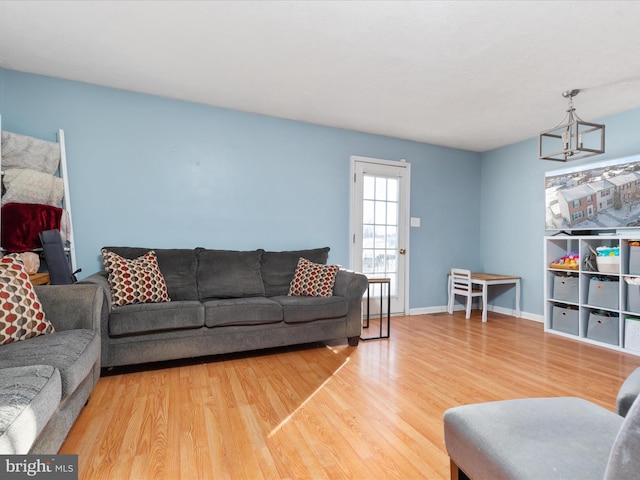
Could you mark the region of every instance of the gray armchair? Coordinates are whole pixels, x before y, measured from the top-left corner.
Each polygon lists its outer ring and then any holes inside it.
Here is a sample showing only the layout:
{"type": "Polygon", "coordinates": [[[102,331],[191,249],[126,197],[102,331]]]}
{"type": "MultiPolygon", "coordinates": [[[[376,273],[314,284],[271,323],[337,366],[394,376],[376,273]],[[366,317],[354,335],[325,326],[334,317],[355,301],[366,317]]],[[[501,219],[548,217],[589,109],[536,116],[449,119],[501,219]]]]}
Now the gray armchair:
{"type": "Polygon", "coordinates": [[[585,400],[572,397],[516,399],[461,406],[447,410],[444,415],[445,445],[450,458],[452,480],[515,479],[529,480],[576,479],[620,480],[637,478],[640,471],[640,402],[634,402],[640,391],[640,367],[625,380],[619,391],[617,401],[617,414],[585,400]]]}

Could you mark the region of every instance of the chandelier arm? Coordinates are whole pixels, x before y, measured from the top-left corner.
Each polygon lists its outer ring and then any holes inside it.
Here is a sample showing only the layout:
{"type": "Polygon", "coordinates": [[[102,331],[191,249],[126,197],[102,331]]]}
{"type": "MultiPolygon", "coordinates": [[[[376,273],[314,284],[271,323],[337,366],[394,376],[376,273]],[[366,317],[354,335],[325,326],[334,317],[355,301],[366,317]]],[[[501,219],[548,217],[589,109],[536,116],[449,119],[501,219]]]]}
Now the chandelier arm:
{"type": "Polygon", "coordinates": [[[570,120],[572,120],[572,115],[568,114],[563,117],[563,119],[558,124],[550,129],[546,130],[549,131],[553,131],[566,126],[567,124],[574,123],[570,120]]]}

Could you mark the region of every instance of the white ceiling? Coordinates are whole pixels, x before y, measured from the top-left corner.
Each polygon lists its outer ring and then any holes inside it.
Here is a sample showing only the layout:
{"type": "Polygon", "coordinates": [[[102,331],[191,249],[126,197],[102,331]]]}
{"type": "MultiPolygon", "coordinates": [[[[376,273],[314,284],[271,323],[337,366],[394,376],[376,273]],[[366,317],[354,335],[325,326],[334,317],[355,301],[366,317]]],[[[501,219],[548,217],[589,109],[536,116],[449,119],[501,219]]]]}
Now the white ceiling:
{"type": "Polygon", "coordinates": [[[455,1],[0,1],[0,67],[301,121],[482,152],[533,137],[560,122],[567,104],[561,93],[572,88],[584,89],[575,99],[576,112],[586,121],[640,106],[640,1],[455,1]]]}

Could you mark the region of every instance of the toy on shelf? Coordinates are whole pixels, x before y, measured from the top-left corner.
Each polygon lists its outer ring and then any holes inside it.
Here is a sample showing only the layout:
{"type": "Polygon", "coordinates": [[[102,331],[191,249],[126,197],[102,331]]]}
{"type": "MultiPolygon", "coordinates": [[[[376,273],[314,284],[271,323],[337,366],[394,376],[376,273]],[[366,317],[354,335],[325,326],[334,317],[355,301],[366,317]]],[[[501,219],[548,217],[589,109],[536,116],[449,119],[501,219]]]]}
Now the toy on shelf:
{"type": "Polygon", "coordinates": [[[580,264],[578,252],[572,252],[551,263],[551,268],[569,270],[578,270],[580,264]]]}
{"type": "Polygon", "coordinates": [[[620,270],[620,247],[596,247],[596,255],[597,269],[599,272],[617,274],[620,270]]]}
{"type": "Polygon", "coordinates": [[[620,254],[620,248],[618,247],[598,247],[597,246],[596,251],[597,256],[607,257],[612,256],[619,256],[620,254]]]}

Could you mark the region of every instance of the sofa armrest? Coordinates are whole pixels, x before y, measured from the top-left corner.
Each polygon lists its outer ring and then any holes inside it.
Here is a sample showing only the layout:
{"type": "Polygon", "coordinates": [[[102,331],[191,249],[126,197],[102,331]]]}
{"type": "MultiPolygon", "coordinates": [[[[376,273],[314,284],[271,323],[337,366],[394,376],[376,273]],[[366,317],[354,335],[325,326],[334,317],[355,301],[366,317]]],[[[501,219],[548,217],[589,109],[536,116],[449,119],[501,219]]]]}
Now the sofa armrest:
{"type": "Polygon", "coordinates": [[[110,287],[107,274],[105,271],[99,271],[77,282],[77,284],[86,284],[97,285],[102,291],[104,295],[104,302],[107,312],[110,312],[112,309],[112,300],[110,287]]]}
{"type": "Polygon", "coordinates": [[[347,324],[347,337],[359,337],[361,332],[362,313],[362,298],[368,286],[368,280],[365,275],[350,270],[340,269],[336,277],[333,290],[334,295],[346,297],[348,303],[347,324]]]}
{"type": "Polygon", "coordinates": [[[334,282],[333,295],[342,296],[349,298],[356,297],[361,300],[366,291],[368,284],[368,280],[366,276],[360,273],[354,271],[341,268],[337,273],[335,283],[334,282]]]}
{"type": "Polygon", "coordinates": [[[89,329],[100,333],[101,318],[103,314],[103,295],[100,289],[94,285],[82,285],[75,284],[69,285],[34,286],[36,293],[45,313],[46,318],[52,323],[56,330],[61,331],[77,329],[89,329]]]}
{"type": "Polygon", "coordinates": [[[636,368],[625,380],[619,390],[616,402],[616,410],[618,414],[624,417],[626,416],[631,406],[640,393],[640,368],[636,368]]]}

